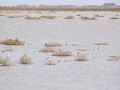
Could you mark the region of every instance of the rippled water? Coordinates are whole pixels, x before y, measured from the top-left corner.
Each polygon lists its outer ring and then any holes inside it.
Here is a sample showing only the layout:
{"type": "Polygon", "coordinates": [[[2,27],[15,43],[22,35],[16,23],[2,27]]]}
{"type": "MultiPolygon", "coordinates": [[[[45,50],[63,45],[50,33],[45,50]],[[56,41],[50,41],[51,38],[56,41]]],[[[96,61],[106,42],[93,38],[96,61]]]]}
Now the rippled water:
{"type": "MultiPolygon", "coordinates": [[[[120,60],[116,61],[107,61],[108,56],[120,55],[120,19],[114,20],[108,19],[112,17],[116,17],[120,18],[120,12],[61,12],[48,12],[37,13],[33,12],[29,13],[25,11],[21,13],[5,13],[4,11],[0,13],[6,15],[4,16],[0,16],[0,40],[5,40],[6,38],[10,38],[14,39],[17,38],[28,43],[32,43],[32,45],[12,46],[13,51],[0,52],[0,57],[5,57],[9,53],[11,57],[10,59],[13,65],[9,66],[0,66],[0,90],[57,90],[120,90],[120,60]],[[64,44],[60,47],[55,47],[56,50],[60,48],[66,50],[71,50],[74,56],[78,51],[82,53],[86,53],[88,56],[88,61],[82,62],[75,61],[75,59],[73,56],[65,57],[58,57],[52,56],[47,53],[38,52],[42,48],[43,48],[45,43],[50,42],[54,42],[56,41],[64,44]],[[18,18],[7,18],[6,16],[17,15],[25,15],[27,14],[31,16],[53,15],[58,18],[52,19],[33,20],[29,20],[23,19],[26,17],[18,18]],[[32,64],[26,65],[22,65],[18,63],[19,59],[25,52],[32,60],[32,64]],[[100,17],[95,20],[81,20],[80,17],[75,15],[80,14],[83,16],[93,17],[95,14],[104,15],[104,17],[100,17]],[[56,61],[56,65],[44,65],[45,58],[49,56],[55,63],[56,61]],[[99,46],[100,50],[92,50],[98,46],[93,44],[98,42],[105,42],[109,44],[107,45],[99,46]],[[74,16],[74,19],[69,19],[71,20],[64,19],[64,17],[69,15],[74,16]],[[87,51],[80,51],[77,49],[84,49],[87,51]],[[72,46],[72,44],[77,44],[80,46],[72,46]],[[57,60],[62,60],[62,62],[58,63],[57,60]],[[116,28],[112,27],[116,24],[116,28]],[[68,60],[68,62],[64,62],[64,60],[68,60]]],[[[7,46],[0,44],[0,50],[2,50],[7,46]]]]}

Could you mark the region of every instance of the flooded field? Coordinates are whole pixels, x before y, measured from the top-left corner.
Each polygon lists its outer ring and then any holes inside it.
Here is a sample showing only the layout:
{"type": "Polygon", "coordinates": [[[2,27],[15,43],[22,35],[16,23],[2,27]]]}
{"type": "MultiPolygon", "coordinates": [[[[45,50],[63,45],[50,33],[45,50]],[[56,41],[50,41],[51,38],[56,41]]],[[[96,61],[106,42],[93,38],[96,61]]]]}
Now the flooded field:
{"type": "Polygon", "coordinates": [[[86,12],[58,11],[50,12],[52,11],[43,11],[39,12],[33,11],[0,11],[0,40],[13,39],[19,38],[18,39],[26,43],[23,45],[10,45],[0,44],[0,57],[5,58],[9,53],[10,57],[11,65],[9,66],[4,66],[0,65],[0,90],[120,90],[120,32],[120,12],[94,12],[90,11],[86,12]],[[45,52],[39,51],[45,47],[45,43],[49,43],[50,42],[58,42],[62,44],[61,46],[53,47],[55,51],[58,50],[67,50],[73,53],[69,56],[52,56],[52,52],[45,52]],[[31,60],[31,64],[19,64],[19,60],[25,53],[31,60]],[[88,61],[76,61],[74,56],[77,55],[77,52],[87,55],[88,61]],[[56,65],[46,65],[45,62],[48,56],[56,65]],[[13,48],[10,52],[5,49],[9,47],[13,48]],[[74,18],[68,19],[64,18],[68,16],[72,16],[74,18]],[[94,20],[88,19],[88,18],[95,18],[94,20]],[[87,17],[87,19],[83,19],[83,17],[87,17]],[[99,15],[97,18],[95,15],[99,15]],[[117,59],[113,58],[117,56],[117,59]],[[48,16],[55,16],[51,17],[48,16]]]}

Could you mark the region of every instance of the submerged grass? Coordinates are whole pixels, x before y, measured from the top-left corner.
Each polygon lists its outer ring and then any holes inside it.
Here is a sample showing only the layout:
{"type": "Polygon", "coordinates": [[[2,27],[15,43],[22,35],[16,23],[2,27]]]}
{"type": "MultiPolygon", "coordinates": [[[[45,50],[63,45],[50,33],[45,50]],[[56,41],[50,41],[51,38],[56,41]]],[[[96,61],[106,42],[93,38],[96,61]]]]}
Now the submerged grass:
{"type": "Polygon", "coordinates": [[[81,19],[84,20],[98,20],[94,17],[90,18],[88,17],[81,16],[81,19]]]}
{"type": "Polygon", "coordinates": [[[75,56],[74,56],[76,61],[87,61],[88,60],[87,55],[88,54],[82,54],[78,52],[77,51],[77,55],[75,56]]]}
{"type": "Polygon", "coordinates": [[[98,15],[98,14],[93,17],[105,17],[102,15],[98,15]]]}
{"type": "Polygon", "coordinates": [[[2,14],[0,14],[0,16],[5,16],[2,14]]]}
{"type": "Polygon", "coordinates": [[[45,47],[43,48],[39,51],[46,52],[54,52],[55,51],[53,47],[45,47]]]}
{"type": "Polygon", "coordinates": [[[72,54],[72,52],[67,50],[63,50],[59,49],[59,50],[52,53],[53,56],[71,56],[72,54]]]}
{"type": "Polygon", "coordinates": [[[31,64],[31,59],[28,57],[27,56],[25,53],[19,60],[21,64],[31,64]]]}
{"type": "Polygon", "coordinates": [[[21,16],[8,16],[8,18],[21,18],[21,16]]]}
{"type": "Polygon", "coordinates": [[[120,55],[116,56],[109,56],[107,60],[110,61],[116,61],[120,60],[120,55]]]}
{"type": "Polygon", "coordinates": [[[68,16],[63,19],[73,19],[75,17],[73,16],[68,16]]]}
{"type": "Polygon", "coordinates": [[[99,43],[95,43],[95,45],[107,45],[109,44],[105,42],[101,42],[99,43]]]}
{"type": "Polygon", "coordinates": [[[51,47],[62,46],[62,44],[58,42],[48,42],[50,43],[45,43],[46,48],[47,47],[51,47]]]}
{"type": "Polygon", "coordinates": [[[7,39],[0,42],[0,44],[11,45],[24,45],[25,42],[18,40],[18,38],[14,39],[16,40],[11,39],[7,39]]]}
{"type": "Polygon", "coordinates": [[[3,58],[0,57],[0,62],[1,66],[10,66],[11,65],[10,58],[9,57],[3,58]]]}
{"type": "Polygon", "coordinates": [[[109,18],[112,19],[120,19],[117,17],[111,17],[113,18],[109,18]]]}
{"type": "Polygon", "coordinates": [[[39,17],[33,17],[26,15],[25,19],[30,20],[41,20],[41,18],[39,17]]]}
{"type": "Polygon", "coordinates": [[[54,63],[52,60],[49,60],[45,61],[45,64],[48,65],[55,65],[55,61],[54,63]]]}

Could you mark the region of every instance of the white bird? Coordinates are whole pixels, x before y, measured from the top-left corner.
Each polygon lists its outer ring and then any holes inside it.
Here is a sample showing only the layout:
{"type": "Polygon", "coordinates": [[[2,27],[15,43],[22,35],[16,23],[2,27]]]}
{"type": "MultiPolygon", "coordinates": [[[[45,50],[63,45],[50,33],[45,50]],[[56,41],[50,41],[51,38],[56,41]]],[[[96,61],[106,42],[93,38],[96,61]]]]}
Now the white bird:
{"type": "Polygon", "coordinates": [[[10,55],[8,53],[7,56],[5,59],[10,59],[10,55]]]}
{"type": "Polygon", "coordinates": [[[112,26],[115,28],[116,28],[116,25],[112,26]]]}
{"type": "Polygon", "coordinates": [[[93,49],[95,50],[99,50],[101,48],[98,47],[96,48],[93,49]]]}
{"type": "Polygon", "coordinates": [[[10,58],[10,56],[11,55],[7,54],[7,57],[10,58]]]}
{"type": "Polygon", "coordinates": [[[52,52],[48,52],[49,55],[52,55],[52,52]]]}
{"type": "Polygon", "coordinates": [[[51,58],[49,57],[45,58],[48,60],[51,58]]]}

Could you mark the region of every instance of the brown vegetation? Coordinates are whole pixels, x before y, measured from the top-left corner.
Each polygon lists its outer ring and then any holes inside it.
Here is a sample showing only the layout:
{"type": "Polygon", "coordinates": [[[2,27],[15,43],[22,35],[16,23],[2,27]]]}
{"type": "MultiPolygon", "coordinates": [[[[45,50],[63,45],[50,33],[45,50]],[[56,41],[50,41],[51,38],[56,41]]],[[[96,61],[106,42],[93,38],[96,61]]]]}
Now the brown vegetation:
{"type": "Polygon", "coordinates": [[[98,15],[98,14],[93,17],[105,17],[102,15],[98,15]]]}
{"type": "Polygon", "coordinates": [[[24,45],[25,42],[17,40],[19,39],[17,37],[15,40],[11,39],[7,39],[3,41],[0,42],[0,44],[11,45],[24,45]]]}
{"type": "Polygon", "coordinates": [[[46,52],[54,52],[55,51],[53,47],[45,47],[43,48],[39,51],[46,52]]]}
{"type": "Polygon", "coordinates": [[[110,61],[116,61],[120,60],[120,56],[109,56],[107,60],[110,61]]]}
{"type": "Polygon", "coordinates": [[[57,18],[54,16],[40,16],[39,18],[51,19],[57,18]]]}
{"type": "Polygon", "coordinates": [[[116,17],[111,17],[113,18],[109,18],[112,19],[120,19],[116,17]]]}
{"type": "Polygon", "coordinates": [[[95,45],[107,45],[109,44],[105,42],[101,42],[99,43],[95,43],[95,45]]]}
{"type": "Polygon", "coordinates": [[[48,42],[50,43],[45,43],[46,48],[47,47],[51,47],[62,46],[62,44],[58,42],[48,42]]]}
{"type": "Polygon", "coordinates": [[[80,16],[80,14],[75,15],[78,16],[80,16]]]}
{"type": "Polygon", "coordinates": [[[21,16],[8,16],[8,18],[21,18],[21,16]]]}
{"type": "Polygon", "coordinates": [[[82,54],[78,52],[77,53],[76,57],[75,55],[75,60],[78,61],[87,61],[88,60],[87,55],[88,54],[82,54]]]}
{"type": "Polygon", "coordinates": [[[73,19],[75,17],[73,16],[68,16],[63,19],[73,19]]]}
{"type": "MultiPolygon", "coordinates": [[[[31,11],[29,10],[34,11],[74,11],[72,12],[77,11],[120,11],[120,8],[113,7],[109,8],[98,8],[100,7],[86,8],[87,7],[83,8],[84,7],[80,8],[76,7],[77,8],[70,7],[72,8],[58,8],[60,7],[56,8],[58,7],[55,8],[51,7],[47,8],[43,8],[33,7],[25,7],[27,8],[21,7],[0,7],[0,10],[6,10],[8,13],[8,10],[11,10],[12,11],[15,10],[15,12],[24,11],[31,11]]],[[[9,12],[10,12],[10,11],[9,11],[9,12]]]]}
{"type": "Polygon", "coordinates": [[[10,58],[9,57],[3,58],[0,57],[0,65],[3,66],[10,66],[11,65],[10,58]]]}
{"type": "Polygon", "coordinates": [[[5,16],[2,14],[0,14],[0,16],[5,16]]]}
{"type": "Polygon", "coordinates": [[[94,17],[90,18],[88,17],[81,16],[81,19],[84,20],[98,20],[94,17]]]}
{"type": "Polygon", "coordinates": [[[41,18],[37,17],[33,17],[26,15],[26,18],[24,19],[31,20],[41,20],[41,18]]]}
{"type": "Polygon", "coordinates": [[[47,65],[55,65],[55,64],[52,60],[48,60],[44,63],[47,65]]]}
{"type": "Polygon", "coordinates": [[[72,46],[80,46],[77,44],[72,44],[72,46]]]}
{"type": "Polygon", "coordinates": [[[25,55],[27,54],[24,54],[19,60],[21,64],[30,64],[31,63],[31,59],[30,58],[25,55]]]}
{"type": "Polygon", "coordinates": [[[53,56],[71,56],[72,54],[72,52],[70,51],[63,50],[59,49],[59,50],[52,53],[53,56]]]}

